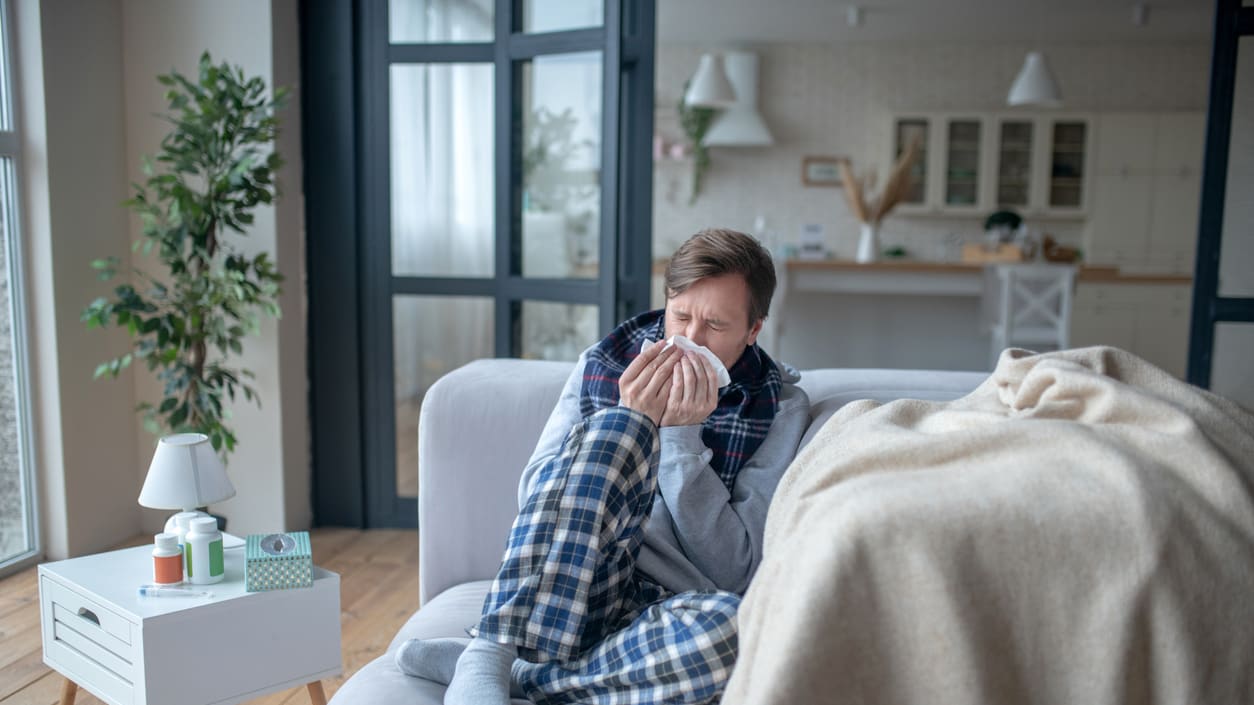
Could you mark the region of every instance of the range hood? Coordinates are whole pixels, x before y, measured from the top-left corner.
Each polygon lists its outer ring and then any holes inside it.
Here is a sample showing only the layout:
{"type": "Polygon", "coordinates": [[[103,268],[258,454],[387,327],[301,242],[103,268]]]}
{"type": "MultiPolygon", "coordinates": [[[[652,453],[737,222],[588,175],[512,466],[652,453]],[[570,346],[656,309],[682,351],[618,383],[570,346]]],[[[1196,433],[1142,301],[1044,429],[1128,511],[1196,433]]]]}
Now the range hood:
{"type": "Polygon", "coordinates": [[[714,120],[703,141],[705,146],[764,146],[773,144],[772,136],[757,109],[758,58],[755,53],[744,51],[730,51],[724,53],[724,67],[735,93],[735,102],[714,120]]]}

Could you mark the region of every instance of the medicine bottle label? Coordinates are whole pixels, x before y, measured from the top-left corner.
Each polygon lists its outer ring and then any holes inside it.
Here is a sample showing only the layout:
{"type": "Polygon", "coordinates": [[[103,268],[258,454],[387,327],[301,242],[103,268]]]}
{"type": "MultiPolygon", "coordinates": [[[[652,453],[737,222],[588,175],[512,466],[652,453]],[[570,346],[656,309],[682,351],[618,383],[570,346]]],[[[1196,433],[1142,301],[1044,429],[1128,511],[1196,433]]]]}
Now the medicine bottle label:
{"type": "Polygon", "coordinates": [[[219,576],[224,574],[224,562],[223,543],[221,539],[217,539],[209,544],[209,571],[211,576],[219,576]]]}

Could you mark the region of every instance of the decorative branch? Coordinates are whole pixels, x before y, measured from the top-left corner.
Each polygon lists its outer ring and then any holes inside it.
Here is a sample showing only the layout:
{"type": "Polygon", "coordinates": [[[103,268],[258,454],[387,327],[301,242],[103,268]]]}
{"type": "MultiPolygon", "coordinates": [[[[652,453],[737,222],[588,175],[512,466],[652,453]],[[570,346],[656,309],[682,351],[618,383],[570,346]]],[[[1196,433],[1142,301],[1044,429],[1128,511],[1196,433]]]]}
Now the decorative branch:
{"type": "Polygon", "coordinates": [[[880,222],[903,198],[909,186],[909,172],[911,167],[921,154],[921,139],[916,136],[907,146],[895,163],[881,193],[875,198],[870,198],[869,191],[874,181],[873,172],[868,171],[860,178],[855,176],[849,160],[843,158],[838,166],[841,174],[846,200],[852,214],[862,223],[872,224],[880,222]]]}

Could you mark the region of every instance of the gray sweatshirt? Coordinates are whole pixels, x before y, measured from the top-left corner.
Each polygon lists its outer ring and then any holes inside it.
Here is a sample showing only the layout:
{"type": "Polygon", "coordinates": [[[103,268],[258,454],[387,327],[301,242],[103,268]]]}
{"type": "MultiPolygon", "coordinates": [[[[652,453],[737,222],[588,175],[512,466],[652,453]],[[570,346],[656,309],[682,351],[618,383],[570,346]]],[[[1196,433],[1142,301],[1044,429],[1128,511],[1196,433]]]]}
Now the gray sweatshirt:
{"type": "MultiPolygon", "coordinates": [[[[801,376],[788,365],[780,365],[783,383],[777,413],[767,436],[752,457],[741,468],[730,493],[709,463],[713,453],[702,442],[700,425],[660,428],[661,452],[658,470],[658,486],[650,516],[646,518],[637,568],[671,592],[717,588],[743,595],[760,561],[767,509],[779,480],[794,457],[809,420],[809,399],[796,383],[801,376]]],[[[570,429],[581,421],[580,396],[586,357],[585,350],[568,379],[519,483],[520,509],[530,495],[537,471],[558,453],[570,429]]]]}

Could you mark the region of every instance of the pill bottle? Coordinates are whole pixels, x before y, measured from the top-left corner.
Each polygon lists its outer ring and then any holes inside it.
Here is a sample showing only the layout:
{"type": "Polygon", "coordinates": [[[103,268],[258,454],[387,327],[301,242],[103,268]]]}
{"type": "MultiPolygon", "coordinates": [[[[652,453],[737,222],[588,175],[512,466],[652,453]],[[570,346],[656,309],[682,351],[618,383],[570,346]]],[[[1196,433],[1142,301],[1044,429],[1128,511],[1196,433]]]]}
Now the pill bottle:
{"type": "Polygon", "coordinates": [[[155,535],[155,544],[153,550],[153,582],[160,585],[167,585],[180,583],[183,579],[183,554],[179,547],[176,534],[162,532],[155,535]]]}
{"type": "Polygon", "coordinates": [[[189,531],[185,537],[184,550],[188,583],[197,584],[205,584],[216,583],[224,578],[223,540],[215,519],[211,517],[191,519],[189,531]]]}
{"type": "Polygon", "coordinates": [[[197,511],[185,511],[174,514],[167,523],[165,531],[169,533],[174,533],[177,537],[177,542],[181,551],[184,543],[184,538],[190,527],[190,521],[196,518],[206,516],[202,513],[197,511]]]}

